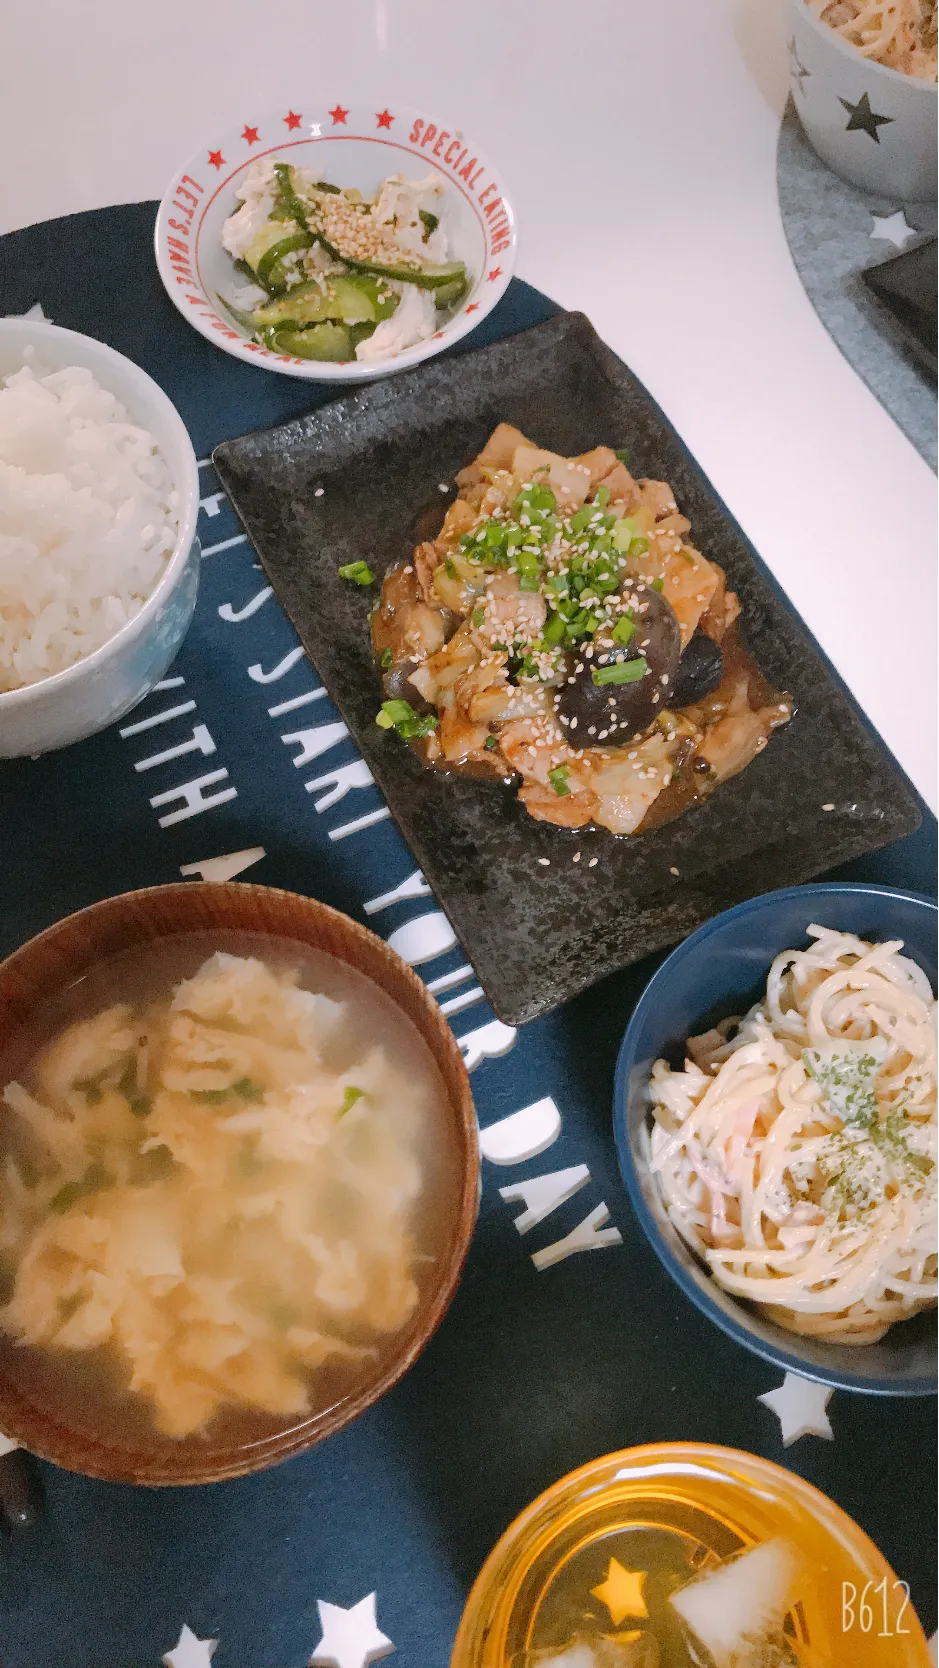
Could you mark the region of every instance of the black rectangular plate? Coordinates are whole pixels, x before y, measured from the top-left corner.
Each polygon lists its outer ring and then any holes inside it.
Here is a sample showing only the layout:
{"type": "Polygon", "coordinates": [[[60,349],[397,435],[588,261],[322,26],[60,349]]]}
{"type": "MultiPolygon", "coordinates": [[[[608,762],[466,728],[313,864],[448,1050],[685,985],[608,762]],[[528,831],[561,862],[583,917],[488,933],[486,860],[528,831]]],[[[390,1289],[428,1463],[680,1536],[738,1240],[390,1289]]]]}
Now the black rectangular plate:
{"type": "Polygon", "coordinates": [[[914,831],[920,812],[905,780],[693,459],[650,396],[579,314],[564,314],[476,352],[437,360],[345,396],[301,419],[220,445],[213,462],[288,613],[501,1018],[516,1025],[551,1010],[608,973],[681,939],[721,909],[767,890],[796,883],[914,831]],[[381,698],[366,618],[376,594],[338,579],[339,565],[365,558],[377,575],[410,552],[415,522],[476,453],[500,419],[510,421],[540,445],[571,456],[601,443],[628,448],[634,474],[669,480],[699,549],[720,563],[741,600],[746,638],[768,680],[796,697],[797,714],[743,773],[676,821],[643,837],[617,838],[602,830],[567,831],[531,821],[508,786],[439,774],[373,721],[381,698]]]}
{"type": "Polygon", "coordinates": [[[933,238],[928,241],[863,271],[861,277],[878,301],[890,311],[903,336],[935,379],[937,370],[937,240],[933,238]]]}

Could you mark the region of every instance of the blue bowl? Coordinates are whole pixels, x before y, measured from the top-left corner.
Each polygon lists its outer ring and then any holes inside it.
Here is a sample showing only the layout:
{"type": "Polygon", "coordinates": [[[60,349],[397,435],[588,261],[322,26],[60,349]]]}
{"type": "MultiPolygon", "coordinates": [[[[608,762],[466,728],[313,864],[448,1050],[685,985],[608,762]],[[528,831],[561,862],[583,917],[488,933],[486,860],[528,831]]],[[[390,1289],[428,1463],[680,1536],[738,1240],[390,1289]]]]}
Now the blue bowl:
{"type": "Polygon", "coordinates": [[[730,1337],[778,1367],[831,1386],[880,1395],[925,1395],[936,1391],[936,1311],[894,1325],[880,1342],[859,1347],[828,1343],[789,1332],[722,1290],[670,1223],[640,1148],[640,1137],[649,1114],[648,1084],[652,1065],[658,1057],[679,1058],[686,1038],[733,1014],[743,1013],[762,995],[771,962],[782,950],[807,946],[806,926],[818,923],[874,940],[903,938],[906,953],[927,973],[935,989],[937,976],[937,904],[926,897],[874,886],[831,883],[793,887],[756,898],[720,914],[692,935],[666,959],[646,987],[634,1011],[619,1051],[615,1084],[614,1125],[620,1167],[638,1220],[666,1270],[689,1299],[730,1337]]]}

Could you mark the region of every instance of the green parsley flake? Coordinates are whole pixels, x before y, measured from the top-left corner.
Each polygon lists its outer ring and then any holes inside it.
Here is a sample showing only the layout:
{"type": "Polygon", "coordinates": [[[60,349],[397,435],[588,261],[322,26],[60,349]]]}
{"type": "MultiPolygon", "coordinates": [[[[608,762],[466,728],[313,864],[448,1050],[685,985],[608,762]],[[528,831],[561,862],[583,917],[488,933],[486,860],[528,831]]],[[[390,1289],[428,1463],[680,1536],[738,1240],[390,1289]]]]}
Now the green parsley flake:
{"type": "Polygon", "coordinates": [[[874,1052],[855,1050],[830,1051],[824,1055],[817,1049],[804,1049],[802,1059],[807,1072],[818,1084],[831,1110],[845,1124],[868,1131],[879,1119],[879,1109],[874,1083],[883,1058],[883,1048],[878,1048],[879,1060],[874,1052]]]}

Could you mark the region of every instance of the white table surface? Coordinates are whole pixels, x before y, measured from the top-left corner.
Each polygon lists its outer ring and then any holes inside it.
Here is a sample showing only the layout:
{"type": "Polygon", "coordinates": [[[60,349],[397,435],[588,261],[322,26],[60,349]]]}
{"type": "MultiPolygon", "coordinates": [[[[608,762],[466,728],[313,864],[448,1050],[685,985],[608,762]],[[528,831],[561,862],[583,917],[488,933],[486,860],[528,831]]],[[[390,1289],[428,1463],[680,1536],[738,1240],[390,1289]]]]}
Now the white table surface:
{"type": "Polygon", "coordinates": [[[429,106],[471,135],[500,166],[514,197],[520,225],[519,274],[567,307],[583,310],[656,396],[922,794],[935,806],[935,480],[928,468],[838,352],[809,304],[788,254],[777,203],[774,151],[788,88],[780,0],[477,0],[474,6],[424,0],[95,0],[90,8],[55,0],[31,0],[6,12],[0,82],[0,148],[9,160],[0,187],[0,231],[91,207],[160,196],[176,165],[218,131],[315,92],[429,106]]]}

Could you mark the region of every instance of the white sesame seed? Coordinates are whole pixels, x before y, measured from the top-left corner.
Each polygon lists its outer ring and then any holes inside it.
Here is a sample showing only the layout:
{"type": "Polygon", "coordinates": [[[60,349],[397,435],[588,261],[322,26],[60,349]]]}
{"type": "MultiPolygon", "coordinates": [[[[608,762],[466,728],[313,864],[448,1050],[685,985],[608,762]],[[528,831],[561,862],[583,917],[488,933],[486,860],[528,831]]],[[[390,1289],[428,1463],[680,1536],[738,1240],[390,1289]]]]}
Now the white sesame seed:
{"type": "Polygon", "coordinates": [[[314,492],[314,497],[318,498],[323,496],[325,489],[322,487],[317,487],[314,492]]]}
{"type": "Polygon", "coordinates": [[[588,867],[594,867],[598,862],[598,858],[594,857],[588,861],[588,867]]]}
{"type": "Polygon", "coordinates": [[[576,863],[580,861],[581,856],[581,852],[579,850],[572,856],[572,862],[576,863]]]}
{"type": "Polygon", "coordinates": [[[823,804],[821,808],[824,812],[829,812],[834,811],[835,807],[834,802],[828,802],[823,804]]]}
{"type": "Polygon", "coordinates": [[[438,491],[442,493],[447,493],[450,489],[448,483],[438,483],[438,491]]]}
{"type": "Polygon", "coordinates": [[[540,858],[537,860],[540,866],[550,866],[550,860],[546,858],[540,858]]]}
{"type": "Polygon", "coordinates": [[[669,872],[674,876],[678,877],[680,873],[679,869],[675,866],[671,866],[669,872]]]}

